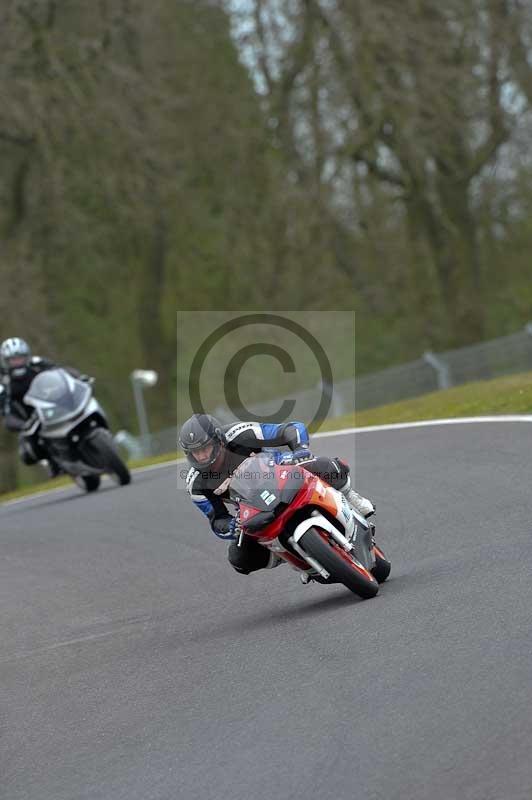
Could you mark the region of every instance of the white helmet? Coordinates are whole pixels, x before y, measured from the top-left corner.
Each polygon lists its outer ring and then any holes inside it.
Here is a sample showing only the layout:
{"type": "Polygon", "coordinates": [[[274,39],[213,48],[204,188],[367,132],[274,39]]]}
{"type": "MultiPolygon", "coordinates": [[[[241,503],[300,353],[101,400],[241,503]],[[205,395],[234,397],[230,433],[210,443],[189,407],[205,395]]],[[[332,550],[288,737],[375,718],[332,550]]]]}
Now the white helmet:
{"type": "Polygon", "coordinates": [[[5,339],[0,346],[0,363],[3,368],[8,371],[11,376],[16,377],[24,376],[31,358],[31,351],[28,344],[22,339],[17,337],[5,339]]]}

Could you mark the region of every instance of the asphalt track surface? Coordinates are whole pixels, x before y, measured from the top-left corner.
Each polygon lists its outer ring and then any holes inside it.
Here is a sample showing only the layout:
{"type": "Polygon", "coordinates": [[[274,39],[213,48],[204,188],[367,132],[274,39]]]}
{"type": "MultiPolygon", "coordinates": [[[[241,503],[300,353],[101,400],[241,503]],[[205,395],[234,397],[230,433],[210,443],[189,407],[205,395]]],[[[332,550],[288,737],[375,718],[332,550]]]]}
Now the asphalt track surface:
{"type": "MultiPolygon", "coordinates": [[[[487,423],[363,433],[356,436],[357,486],[378,500],[379,540],[394,563],[392,577],[374,600],[359,601],[341,586],[302,585],[288,566],[246,577],[234,573],[225,560],[226,544],[211,536],[198,512],[176,490],[175,466],[140,474],[130,488],[107,487],[95,496],[82,496],[77,489],[0,508],[1,724],[0,797],[4,800],[175,800],[321,798],[379,800],[530,800],[532,793],[532,599],[531,474],[532,424],[487,423]]],[[[315,449],[353,459],[354,435],[318,439],[315,449]]]]}

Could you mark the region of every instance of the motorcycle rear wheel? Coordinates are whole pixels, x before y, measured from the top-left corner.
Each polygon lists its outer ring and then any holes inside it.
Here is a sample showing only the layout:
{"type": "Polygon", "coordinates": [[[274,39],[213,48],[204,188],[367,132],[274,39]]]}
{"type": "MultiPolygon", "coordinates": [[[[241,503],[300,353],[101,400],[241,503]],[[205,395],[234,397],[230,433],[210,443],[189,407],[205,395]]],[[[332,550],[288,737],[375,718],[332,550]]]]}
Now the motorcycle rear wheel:
{"type": "Polygon", "coordinates": [[[348,589],[363,599],[373,598],[379,591],[379,585],[375,577],[361,565],[355,564],[348,553],[340,548],[338,544],[326,541],[317,528],[310,528],[303,535],[299,541],[300,547],[310,556],[317,560],[332,577],[343,584],[348,589]]]}

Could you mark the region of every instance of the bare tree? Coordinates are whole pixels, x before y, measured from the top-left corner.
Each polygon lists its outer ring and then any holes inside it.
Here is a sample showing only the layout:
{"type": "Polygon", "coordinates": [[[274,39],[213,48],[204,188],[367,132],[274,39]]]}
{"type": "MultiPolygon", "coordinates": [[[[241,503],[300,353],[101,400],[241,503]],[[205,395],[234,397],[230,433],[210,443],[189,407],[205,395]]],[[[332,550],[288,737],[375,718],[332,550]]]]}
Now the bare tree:
{"type": "MultiPolygon", "coordinates": [[[[296,175],[303,184],[317,186],[316,201],[325,205],[347,236],[352,250],[355,245],[349,232],[368,235],[368,208],[374,209],[379,185],[386,190],[377,203],[388,197],[389,217],[396,220],[396,234],[406,222],[415,260],[425,262],[425,273],[435,278],[448,326],[447,341],[477,340],[484,333],[483,280],[479,254],[474,189],[488,165],[495,163],[501,146],[511,138],[520,115],[506,102],[512,83],[527,84],[530,70],[525,54],[531,25],[524,4],[490,0],[447,3],[387,0],[378,4],[367,0],[302,0],[290,3],[285,13],[273,2],[254,0],[248,51],[271,114],[289,145],[296,175]]],[[[369,288],[373,278],[387,278],[372,264],[373,275],[365,274],[359,259],[349,260],[354,286],[369,288]]]]}

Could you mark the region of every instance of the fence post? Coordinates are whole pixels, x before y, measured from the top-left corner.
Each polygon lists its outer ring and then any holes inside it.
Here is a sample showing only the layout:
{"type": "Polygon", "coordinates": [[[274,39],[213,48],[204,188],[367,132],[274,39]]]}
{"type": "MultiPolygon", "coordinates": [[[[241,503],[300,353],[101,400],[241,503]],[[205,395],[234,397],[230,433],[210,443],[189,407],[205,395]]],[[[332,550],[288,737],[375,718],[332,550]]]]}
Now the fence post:
{"type": "Polygon", "coordinates": [[[422,356],[423,360],[427,363],[436,371],[438,387],[440,390],[451,388],[451,380],[449,366],[439,357],[431,351],[425,351],[422,356]]]}
{"type": "Polygon", "coordinates": [[[114,437],[114,441],[119,445],[123,446],[128,452],[130,457],[136,459],[136,458],[141,459],[145,454],[141,442],[135,437],[125,430],[119,430],[114,437]]]}

